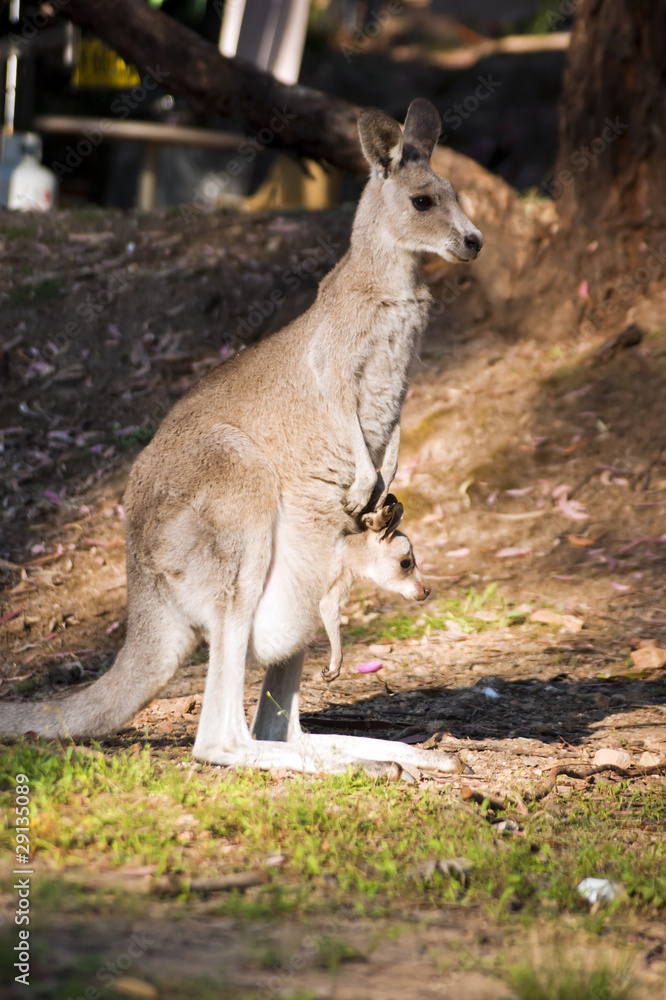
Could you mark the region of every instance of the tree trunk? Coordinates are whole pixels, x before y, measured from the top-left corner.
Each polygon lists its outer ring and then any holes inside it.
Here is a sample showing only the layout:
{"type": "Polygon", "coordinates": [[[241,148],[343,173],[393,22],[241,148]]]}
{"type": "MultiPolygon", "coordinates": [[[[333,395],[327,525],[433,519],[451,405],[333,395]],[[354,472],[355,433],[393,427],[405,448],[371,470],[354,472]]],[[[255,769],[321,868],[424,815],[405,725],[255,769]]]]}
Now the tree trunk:
{"type": "Polygon", "coordinates": [[[564,220],[588,233],[598,226],[623,227],[662,226],[666,221],[666,201],[664,197],[664,177],[666,173],[666,0],[582,0],[575,22],[563,84],[560,112],[560,151],[552,191],[564,220]]]}

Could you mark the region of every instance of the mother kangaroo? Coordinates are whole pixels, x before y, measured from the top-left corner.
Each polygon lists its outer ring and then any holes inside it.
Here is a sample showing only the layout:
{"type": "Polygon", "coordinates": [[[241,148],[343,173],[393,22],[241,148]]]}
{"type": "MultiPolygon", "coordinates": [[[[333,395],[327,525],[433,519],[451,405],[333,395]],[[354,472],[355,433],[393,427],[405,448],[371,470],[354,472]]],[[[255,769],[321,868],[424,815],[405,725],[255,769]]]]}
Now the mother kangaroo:
{"type": "Polygon", "coordinates": [[[411,103],[403,129],[381,110],[367,109],[359,116],[359,138],[372,171],[354,218],[350,249],[321,283],[313,306],[285,328],[214,370],[180,400],[133,465],[125,497],[128,593],[127,639],[110,671],[90,687],[52,703],[6,703],[0,709],[0,732],[91,737],[115,732],[159,692],[202,636],[209,641],[210,658],[194,755],[217,764],[336,772],[358,761],[401,762],[443,770],[460,770],[457,758],[396,743],[358,737],[304,734],[299,725],[298,699],[304,653],[319,624],[319,601],[331,585],[330,572],[346,534],[359,530],[358,514],[383,502],[396,470],[400,417],[410,363],[427,320],[430,296],[419,274],[422,254],[433,251],[448,261],[469,261],[478,255],[483,237],[462,211],[450,183],[431,171],[429,160],[440,133],[440,117],[431,103],[419,98],[411,103]],[[247,658],[268,666],[251,731],[246,722],[243,699],[247,658]]]}

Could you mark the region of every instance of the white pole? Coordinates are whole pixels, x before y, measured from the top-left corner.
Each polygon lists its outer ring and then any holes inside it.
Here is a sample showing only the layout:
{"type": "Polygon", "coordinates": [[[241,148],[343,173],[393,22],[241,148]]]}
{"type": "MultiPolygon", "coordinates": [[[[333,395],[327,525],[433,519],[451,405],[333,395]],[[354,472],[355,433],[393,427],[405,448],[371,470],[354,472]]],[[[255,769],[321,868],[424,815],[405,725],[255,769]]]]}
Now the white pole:
{"type": "MultiPolygon", "coordinates": [[[[13,135],[14,131],[15,108],[16,104],[16,91],[18,60],[18,55],[15,51],[9,55],[7,62],[3,135],[8,136],[13,135]]],[[[18,23],[20,15],[20,0],[11,0],[9,15],[10,23],[14,24],[18,23]]]]}

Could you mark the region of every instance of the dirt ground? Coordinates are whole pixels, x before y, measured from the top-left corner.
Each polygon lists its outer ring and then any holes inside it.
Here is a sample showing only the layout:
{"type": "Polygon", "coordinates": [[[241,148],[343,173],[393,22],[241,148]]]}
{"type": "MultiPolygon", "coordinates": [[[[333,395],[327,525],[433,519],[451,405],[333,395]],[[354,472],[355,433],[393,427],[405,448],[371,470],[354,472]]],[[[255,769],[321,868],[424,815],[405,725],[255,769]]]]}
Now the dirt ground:
{"type": "MultiPolygon", "coordinates": [[[[438,628],[422,623],[382,636],[381,620],[406,608],[401,600],[362,588],[345,609],[345,668],[339,681],[327,686],[318,675],[329,657],[323,632],[309,652],[301,701],[305,724],[310,731],[364,733],[452,750],[474,771],[453,782],[499,793],[529,791],[555,764],[591,765],[602,750],[618,765],[666,763],[666,679],[658,650],[666,646],[666,393],[666,285],[659,273],[630,309],[591,323],[585,273],[570,306],[578,325],[568,338],[553,340],[548,320],[562,304],[557,278],[542,297],[540,326],[499,328],[471,265],[456,269],[433,261],[427,268],[437,306],[421,351],[403,416],[403,444],[395,491],[406,506],[404,526],[434,590],[423,615],[463,609],[438,628]],[[378,657],[385,664],[378,674],[359,674],[356,665],[378,657]],[[612,339],[632,323],[639,332],[618,342],[612,339]],[[631,658],[641,647],[656,653],[631,658]]],[[[0,215],[0,479],[0,623],[0,698],[44,698],[106,670],[124,638],[126,602],[122,495],[130,463],[176,399],[213,366],[303,311],[314,298],[317,282],[346,248],[353,209],[332,213],[243,216],[170,212],[151,216],[104,211],[64,212],[46,220],[0,215]]],[[[322,996],[453,996],[482,1000],[503,995],[473,967],[461,982],[443,979],[441,961],[419,993],[405,993],[430,946],[445,949],[450,920],[458,932],[464,919],[451,912],[418,943],[407,929],[389,962],[380,946],[376,964],[342,967],[336,992],[320,993],[315,970],[306,985],[322,996]]],[[[122,735],[105,742],[109,746],[131,745],[147,727],[152,746],[192,747],[207,663],[201,649],[122,735]]],[[[250,668],[246,692],[248,717],[256,701],[262,675],[250,668]]],[[[561,777],[557,793],[567,796],[576,780],[561,777]]],[[[473,920],[465,934],[483,952],[473,920]]]]}

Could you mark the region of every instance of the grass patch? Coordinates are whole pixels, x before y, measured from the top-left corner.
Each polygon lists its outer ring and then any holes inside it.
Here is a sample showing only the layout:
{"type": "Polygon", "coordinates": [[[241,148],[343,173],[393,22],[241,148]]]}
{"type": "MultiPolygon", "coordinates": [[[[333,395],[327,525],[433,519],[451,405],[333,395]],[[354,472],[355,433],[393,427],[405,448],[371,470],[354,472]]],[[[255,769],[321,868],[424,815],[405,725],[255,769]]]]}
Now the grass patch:
{"type": "Polygon", "coordinates": [[[547,962],[532,966],[525,965],[511,970],[510,979],[518,1000],[631,1000],[635,992],[632,975],[628,967],[618,967],[606,962],[592,966],[582,958],[574,956],[569,951],[547,962]]]}
{"type": "MultiPolygon", "coordinates": [[[[613,904],[609,912],[625,904],[640,912],[656,914],[666,908],[665,840],[666,806],[662,785],[634,792],[629,784],[585,786],[554,813],[541,803],[526,817],[517,817],[523,835],[507,837],[495,831],[493,812],[463,808],[458,793],[447,786],[420,789],[374,782],[358,772],[323,778],[303,774],[281,781],[266,773],[225,770],[195,763],[187,752],[175,747],[170,756],[138,747],[108,753],[24,742],[2,748],[0,759],[0,800],[4,808],[0,847],[11,857],[14,848],[13,807],[14,774],[23,772],[30,777],[31,812],[30,827],[31,859],[36,870],[35,898],[46,912],[57,909],[64,899],[77,911],[95,903],[84,877],[99,868],[112,875],[108,890],[113,892],[113,872],[128,866],[154,865],[154,876],[169,872],[187,878],[263,867],[269,855],[283,855],[284,863],[267,869],[267,882],[244,892],[221,895],[218,911],[231,915],[274,919],[278,913],[324,912],[348,905],[361,915],[386,916],[405,908],[436,908],[446,904],[481,905],[497,920],[515,912],[531,917],[540,912],[565,911],[587,914],[587,907],[574,888],[586,876],[604,876],[624,885],[629,902],[613,904]],[[414,874],[415,867],[430,858],[467,857],[474,865],[465,884],[437,871],[428,880],[414,874]],[[72,895],[72,870],[82,872],[80,895],[72,895]],[[69,880],[59,893],[60,875],[67,868],[69,880]],[[49,880],[38,881],[40,869],[49,880]]],[[[126,885],[117,889],[119,903],[127,891],[126,885]]]]}
{"type": "Polygon", "coordinates": [[[155,427],[139,427],[124,435],[114,435],[111,440],[116,446],[123,450],[130,449],[138,445],[143,446],[149,442],[155,434],[155,427]]]}
{"type": "Polygon", "coordinates": [[[7,226],[5,230],[1,233],[9,240],[22,239],[32,239],[36,238],[37,228],[36,224],[17,224],[7,226]]]}
{"type": "Polygon", "coordinates": [[[457,631],[470,634],[512,623],[512,611],[498,593],[497,586],[493,583],[482,591],[471,588],[464,590],[457,596],[449,596],[428,604],[435,611],[425,611],[421,609],[401,610],[392,614],[384,613],[370,618],[366,615],[342,628],[343,633],[348,639],[391,640],[420,638],[441,631],[457,631]],[[490,623],[481,620],[474,615],[480,610],[493,611],[497,614],[497,620],[490,623]]]}
{"type": "Polygon", "coordinates": [[[9,295],[9,304],[14,306],[18,305],[43,302],[58,295],[64,286],[63,279],[54,277],[45,279],[34,283],[21,285],[10,290],[9,295]]]}

